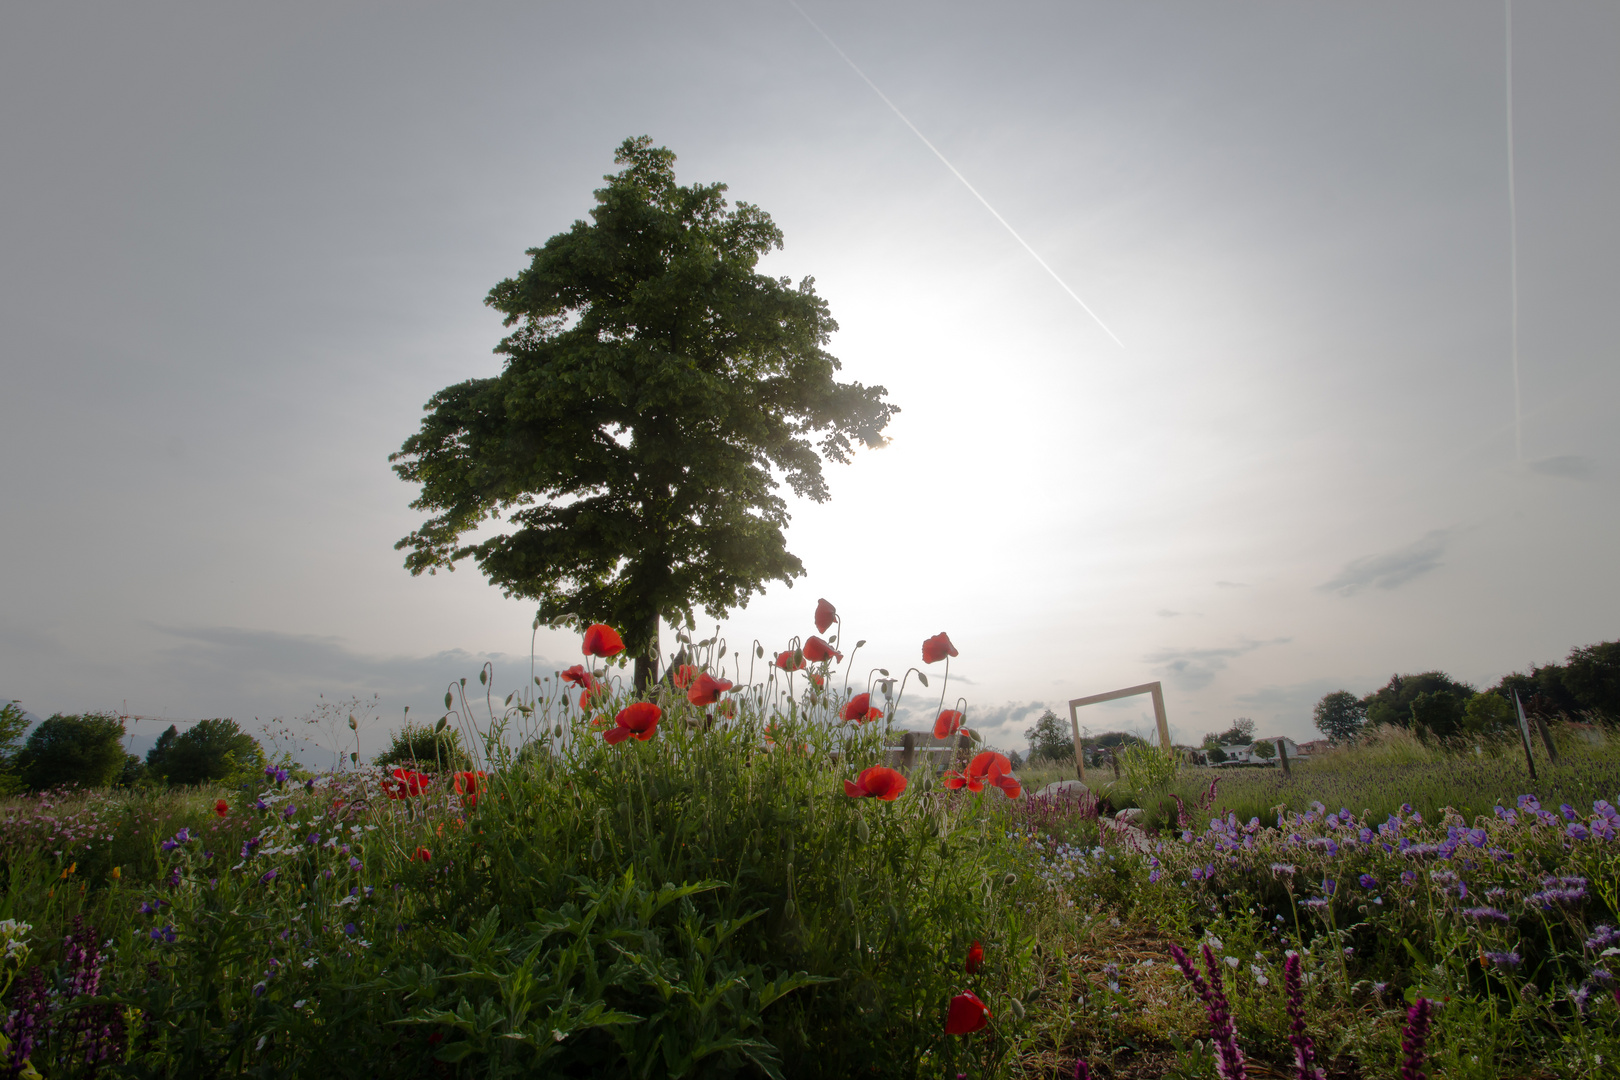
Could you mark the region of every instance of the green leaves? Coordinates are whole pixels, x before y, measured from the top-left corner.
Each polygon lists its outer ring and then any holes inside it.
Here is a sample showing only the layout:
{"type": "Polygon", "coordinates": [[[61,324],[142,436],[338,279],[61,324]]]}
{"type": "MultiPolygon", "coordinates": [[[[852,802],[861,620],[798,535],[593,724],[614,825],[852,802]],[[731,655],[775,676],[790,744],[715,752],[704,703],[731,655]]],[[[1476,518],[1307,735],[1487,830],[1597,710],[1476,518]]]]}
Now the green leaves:
{"type": "Polygon", "coordinates": [[[401,477],[422,487],[413,507],[434,515],[398,544],[412,573],[433,572],[470,556],[506,593],[538,601],[540,621],[608,622],[621,631],[632,656],[646,657],[660,616],[691,623],[696,606],[720,617],[774,580],[790,581],[805,571],[785,546],[786,502],[776,491],[783,480],[795,494],[822,502],[828,497],[820,460],[848,461],[855,439],[875,447],[894,412],[882,388],[835,381],[840,363],[823,349],[837,325],[808,277],[796,286],[755,272],[758,257],[783,242],[768,214],[745,202],[728,209],[724,184],[676,186],[673,154],[644,137],[625,141],[590,217],[532,250],[529,268],[492,288],[486,302],[506,316],[502,374],[449,386],[430,399],[422,426],[390,460],[401,477]],[[462,536],[504,513],[510,527],[477,543],[461,544],[462,536]]]}

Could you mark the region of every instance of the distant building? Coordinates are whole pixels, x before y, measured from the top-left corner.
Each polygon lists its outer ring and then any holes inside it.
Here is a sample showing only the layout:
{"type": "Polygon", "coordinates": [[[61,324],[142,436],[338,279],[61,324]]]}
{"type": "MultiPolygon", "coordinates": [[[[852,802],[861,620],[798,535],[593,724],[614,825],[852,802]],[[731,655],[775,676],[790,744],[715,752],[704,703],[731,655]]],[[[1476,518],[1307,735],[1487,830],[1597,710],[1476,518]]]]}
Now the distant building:
{"type": "Polygon", "coordinates": [[[1275,763],[1277,759],[1275,752],[1279,742],[1290,759],[1307,756],[1298,744],[1288,737],[1271,737],[1256,740],[1249,745],[1223,748],[1227,755],[1229,764],[1250,764],[1275,763]],[[1261,743],[1270,744],[1274,752],[1269,759],[1254,753],[1261,743]]]}

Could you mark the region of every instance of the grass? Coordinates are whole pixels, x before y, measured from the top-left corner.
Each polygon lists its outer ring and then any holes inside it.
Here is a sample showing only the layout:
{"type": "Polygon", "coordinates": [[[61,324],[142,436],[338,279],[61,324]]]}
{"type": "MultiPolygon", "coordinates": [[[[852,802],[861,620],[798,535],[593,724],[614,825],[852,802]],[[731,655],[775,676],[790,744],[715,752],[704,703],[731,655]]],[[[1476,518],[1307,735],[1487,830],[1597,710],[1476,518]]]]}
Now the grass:
{"type": "MultiPolygon", "coordinates": [[[[1147,852],[1116,844],[1092,800],[1009,800],[998,790],[945,792],[920,768],[896,801],[847,797],[843,783],[884,756],[878,725],[830,725],[826,700],[741,691],[728,720],[695,708],[666,687],[656,735],[607,746],[592,715],[543,697],[489,710],[481,725],[459,707],[467,746],[484,751],[483,778],[436,777],[419,795],[391,799],[380,769],[265,782],[263,790],[57,793],[0,802],[1,937],[0,990],[11,1013],[0,1061],[26,1043],[19,1016],[50,1021],[26,1050],[47,1076],[491,1076],[1067,1077],[1082,1057],[1098,1078],[1214,1076],[1209,1019],[1170,960],[1169,947],[1210,943],[1253,1076],[1293,1076],[1281,964],[1291,949],[1303,960],[1308,1031],[1332,1077],[1390,1076],[1411,999],[1442,1001],[1430,1046],[1443,1076],[1480,1078],[1616,1076],[1620,1009],[1602,952],[1620,906],[1620,845],[1595,800],[1619,801],[1620,754],[1573,742],[1533,786],[1507,748],[1455,751],[1396,738],[1295,763],[1294,771],[1184,769],[1147,799],[1093,772],[1107,808],[1143,803],[1153,835],[1147,852]],[[993,1015],[975,1035],[944,1034],[950,999],[971,990],[993,1015]],[[983,967],[966,970],[972,943],[983,946],[983,967]]],[[[1065,772],[1023,771],[1026,794],[1065,772]]]]}

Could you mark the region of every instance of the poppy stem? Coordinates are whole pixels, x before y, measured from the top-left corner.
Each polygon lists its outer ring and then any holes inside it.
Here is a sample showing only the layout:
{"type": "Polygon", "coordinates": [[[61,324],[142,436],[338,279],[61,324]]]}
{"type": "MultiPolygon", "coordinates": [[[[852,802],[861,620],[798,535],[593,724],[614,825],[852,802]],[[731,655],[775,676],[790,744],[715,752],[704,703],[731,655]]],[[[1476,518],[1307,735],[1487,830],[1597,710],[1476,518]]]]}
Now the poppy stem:
{"type": "Polygon", "coordinates": [[[940,703],[938,711],[943,711],[946,691],[948,684],[950,664],[950,656],[947,654],[945,658],[945,673],[942,682],[942,687],[940,703]]]}

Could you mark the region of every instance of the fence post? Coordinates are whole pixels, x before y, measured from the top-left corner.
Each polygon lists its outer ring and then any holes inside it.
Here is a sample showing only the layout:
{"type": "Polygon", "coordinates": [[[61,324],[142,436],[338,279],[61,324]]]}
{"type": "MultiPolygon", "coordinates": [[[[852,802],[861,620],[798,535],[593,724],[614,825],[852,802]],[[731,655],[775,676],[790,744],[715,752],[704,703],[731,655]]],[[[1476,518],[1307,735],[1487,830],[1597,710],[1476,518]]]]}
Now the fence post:
{"type": "Polygon", "coordinates": [[[916,732],[906,731],[902,741],[902,767],[907,770],[911,769],[914,763],[917,740],[916,732]]]}
{"type": "Polygon", "coordinates": [[[1522,745],[1526,756],[1527,764],[1531,780],[1537,779],[1530,742],[1529,727],[1528,721],[1518,694],[1515,689],[1514,698],[1519,724],[1522,745]]]}
{"type": "Polygon", "coordinates": [[[1283,740],[1279,738],[1276,742],[1276,747],[1278,754],[1279,761],[1282,771],[1286,775],[1291,775],[1291,771],[1285,744],[1283,740]]]}
{"type": "Polygon", "coordinates": [[[1549,728],[1539,711],[1534,717],[1534,722],[1541,736],[1548,753],[1550,763],[1554,765],[1558,764],[1558,756],[1549,728]]]}

